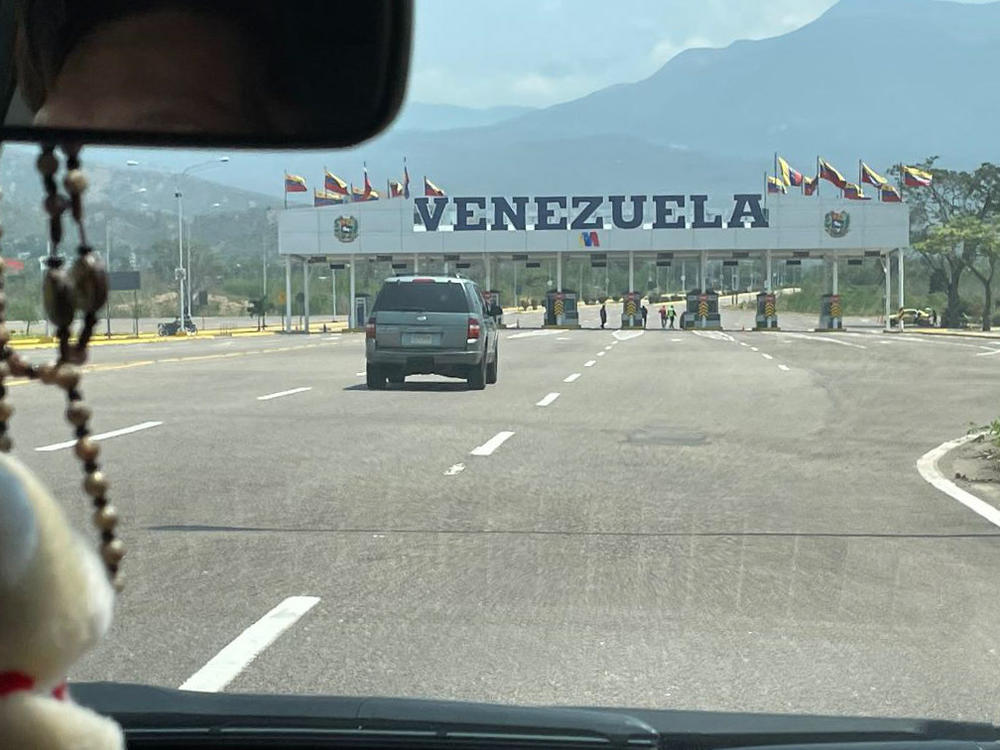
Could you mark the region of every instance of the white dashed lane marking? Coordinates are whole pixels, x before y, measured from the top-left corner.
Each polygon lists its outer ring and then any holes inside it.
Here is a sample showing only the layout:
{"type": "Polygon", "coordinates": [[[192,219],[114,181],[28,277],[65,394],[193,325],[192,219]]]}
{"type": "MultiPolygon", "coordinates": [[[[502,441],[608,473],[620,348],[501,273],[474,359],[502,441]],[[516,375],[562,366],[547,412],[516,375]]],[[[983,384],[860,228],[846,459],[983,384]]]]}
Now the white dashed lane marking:
{"type": "Polygon", "coordinates": [[[567,383],[571,383],[575,381],[581,377],[581,373],[574,373],[565,378],[563,382],[567,383]]]}
{"type": "Polygon", "coordinates": [[[512,431],[501,431],[491,438],[487,442],[471,451],[470,455],[481,456],[489,456],[501,445],[516,433],[512,431]]]}
{"type": "Polygon", "coordinates": [[[542,407],[546,407],[553,403],[561,394],[557,392],[552,392],[543,397],[540,401],[536,403],[536,406],[542,407]]]}

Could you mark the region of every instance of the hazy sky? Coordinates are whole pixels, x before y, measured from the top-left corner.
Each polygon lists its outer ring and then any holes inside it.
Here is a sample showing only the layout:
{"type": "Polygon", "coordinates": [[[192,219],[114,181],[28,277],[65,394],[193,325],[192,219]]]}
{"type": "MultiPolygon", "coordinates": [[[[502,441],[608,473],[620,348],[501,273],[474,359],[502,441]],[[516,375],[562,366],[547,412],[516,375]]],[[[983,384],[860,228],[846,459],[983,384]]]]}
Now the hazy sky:
{"type": "Polygon", "coordinates": [[[811,21],[835,4],[835,0],[510,0],[486,3],[475,0],[417,0],[414,54],[409,97],[417,101],[479,107],[516,104],[542,106],[573,99],[612,84],[644,79],[683,49],[700,46],[725,46],[737,39],[757,39],[783,34],[811,21]]]}

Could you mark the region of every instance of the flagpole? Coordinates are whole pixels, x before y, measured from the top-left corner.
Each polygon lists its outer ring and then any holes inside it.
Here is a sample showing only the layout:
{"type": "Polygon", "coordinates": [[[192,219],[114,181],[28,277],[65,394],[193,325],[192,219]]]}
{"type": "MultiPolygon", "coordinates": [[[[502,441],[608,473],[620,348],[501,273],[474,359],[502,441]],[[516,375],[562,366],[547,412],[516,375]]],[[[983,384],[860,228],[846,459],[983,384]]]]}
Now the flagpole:
{"type": "Polygon", "coordinates": [[[817,154],[816,161],[816,182],[815,193],[818,198],[819,186],[821,182],[820,177],[820,158],[817,154]]]}
{"type": "Polygon", "coordinates": [[[767,177],[768,177],[766,169],[765,168],[764,175],[765,178],[764,183],[765,187],[764,194],[764,206],[766,209],[767,203],[768,195],[770,191],[767,177]]]}
{"type": "MultiPolygon", "coordinates": [[[[777,160],[778,158],[776,150],[774,153],[773,169],[774,167],[774,176],[777,177],[778,175],[778,164],[777,160]]],[[[782,184],[784,184],[783,174],[782,176],[782,184]]]]}
{"type": "Polygon", "coordinates": [[[287,210],[287,197],[288,193],[287,186],[287,180],[288,174],[287,169],[284,172],[283,188],[284,198],[284,209],[287,210]]]}

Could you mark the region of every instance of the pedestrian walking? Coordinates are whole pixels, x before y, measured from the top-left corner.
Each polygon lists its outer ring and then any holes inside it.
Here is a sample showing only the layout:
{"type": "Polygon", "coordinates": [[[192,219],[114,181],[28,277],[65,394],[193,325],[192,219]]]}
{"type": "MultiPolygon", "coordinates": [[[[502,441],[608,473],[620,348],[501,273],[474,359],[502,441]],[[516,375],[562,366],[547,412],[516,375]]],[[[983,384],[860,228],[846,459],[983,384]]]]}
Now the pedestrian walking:
{"type": "Polygon", "coordinates": [[[645,330],[647,323],[648,309],[645,305],[641,305],[640,309],[642,321],[642,326],[645,330]]]}
{"type": "Polygon", "coordinates": [[[661,306],[659,313],[661,324],[661,329],[665,329],[666,327],[667,313],[666,306],[661,306]]]}
{"type": "Polygon", "coordinates": [[[932,327],[937,327],[938,317],[936,309],[932,308],[931,311],[931,323],[932,327]]]}
{"type": "Polygon", "coordinates": [[[674,325],[676,314],[675,307],[671,305],[668,311],[669,328],[672,329],[675,327],[674,325]]]}
{"type": "Polygon", "coordinates": [[[603,329],[605,328],[607,320],[607,314],[606,305],[603,301],[599,311],[600,321],[600,328],[603,329]]]}

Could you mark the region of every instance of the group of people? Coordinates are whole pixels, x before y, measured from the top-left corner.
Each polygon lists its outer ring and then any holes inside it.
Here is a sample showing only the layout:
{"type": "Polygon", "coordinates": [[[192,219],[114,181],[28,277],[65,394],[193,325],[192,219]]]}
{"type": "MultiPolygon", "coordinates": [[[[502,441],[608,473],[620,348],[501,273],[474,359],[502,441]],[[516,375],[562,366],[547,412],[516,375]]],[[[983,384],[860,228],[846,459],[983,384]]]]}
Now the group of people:
{"type": "MultiPolygon", "coordinates": [[[[675,327],[676,311],[673,305],[668,306],[664,305],[660,308],[659,313],[661,324],[661,329],[669,328],[672,329],[675,327]]],[[[605,329],[607,321],[607,313],[606,304],[602,303],[599,311],[600,321],[600,328],[605,329]]],[[[648,315],[648,309],[645,305],[641,305],[640,310],[643,324],[643,328],[646,328],[648,315]]]]}

